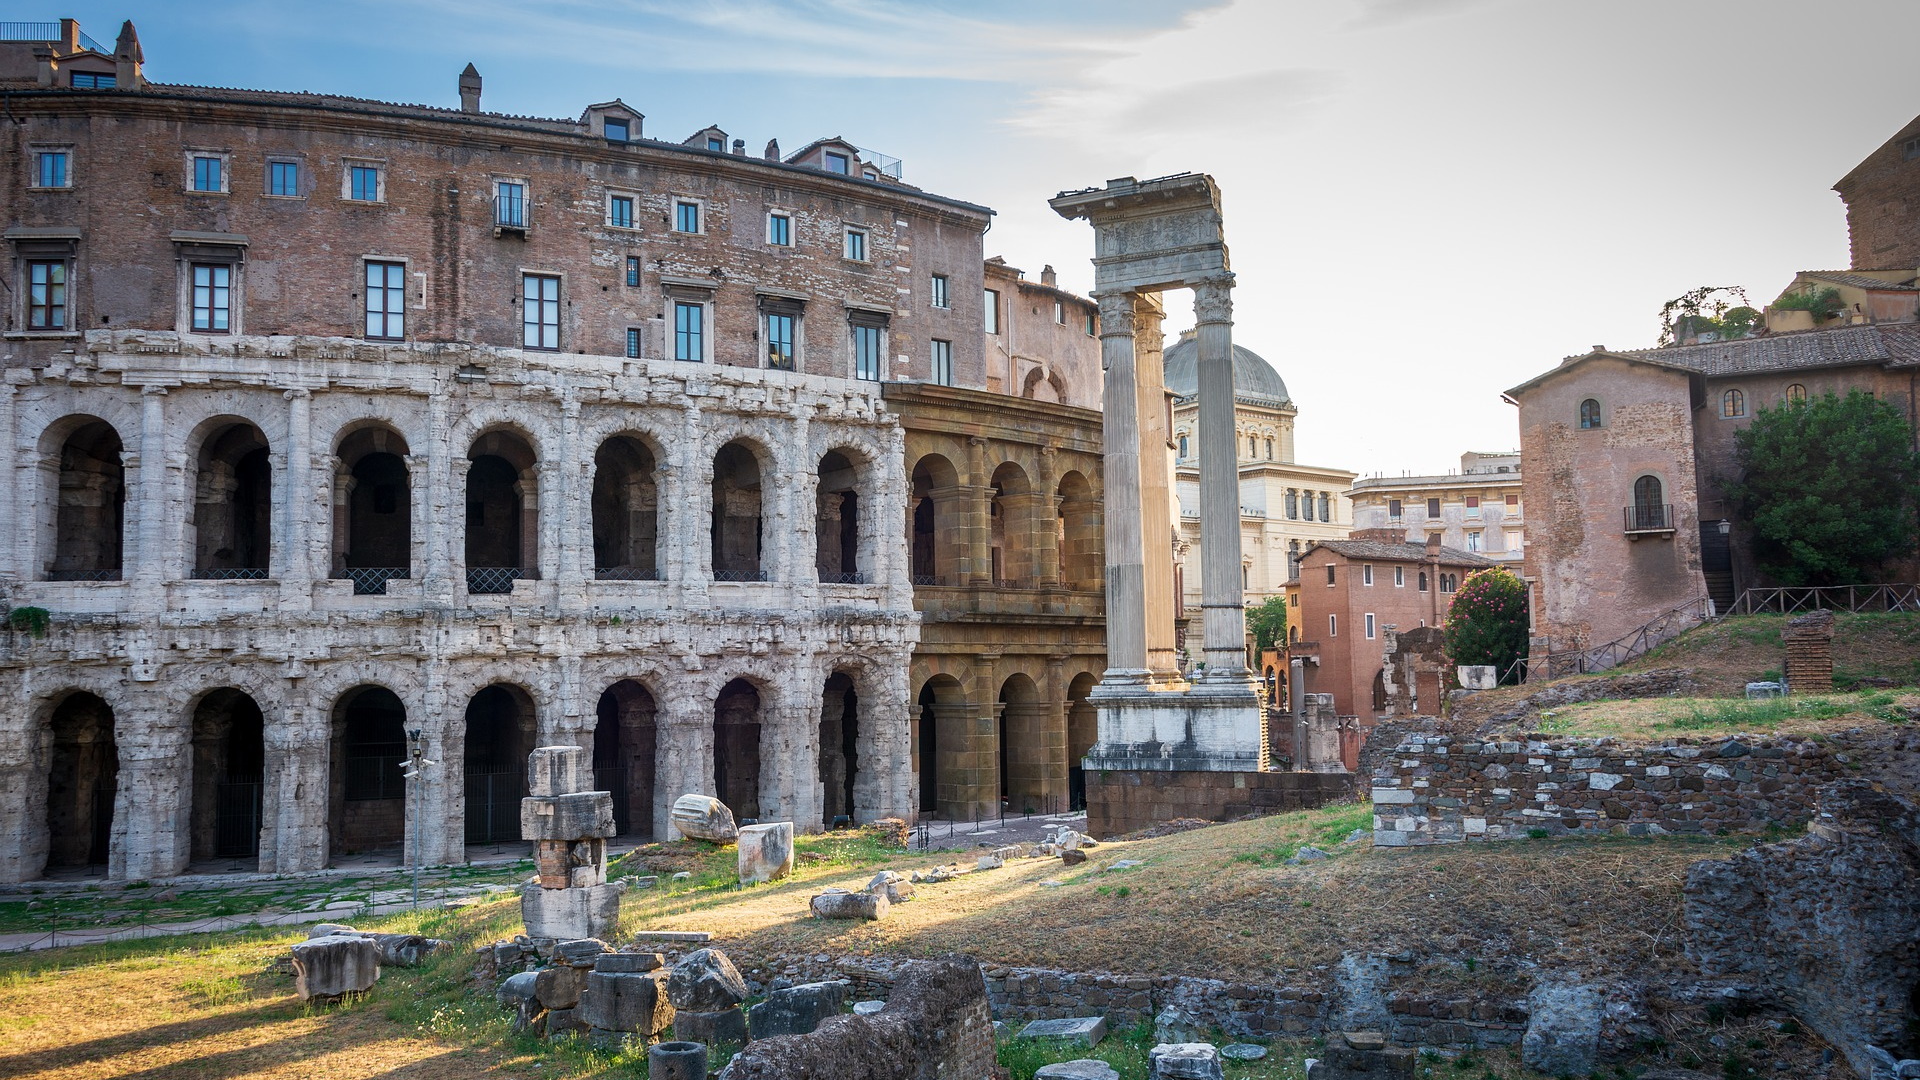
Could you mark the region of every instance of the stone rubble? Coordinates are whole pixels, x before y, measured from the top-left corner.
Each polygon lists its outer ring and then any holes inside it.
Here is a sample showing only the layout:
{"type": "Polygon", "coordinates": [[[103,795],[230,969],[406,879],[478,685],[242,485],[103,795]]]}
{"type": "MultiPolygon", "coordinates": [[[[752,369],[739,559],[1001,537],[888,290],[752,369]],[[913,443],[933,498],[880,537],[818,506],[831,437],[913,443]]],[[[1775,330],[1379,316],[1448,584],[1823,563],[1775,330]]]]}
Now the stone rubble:
{"type": "Polygon", "coordinates": [[[886,893],[866,891],[856,893],[836,888],[831,888],[813,897],[810,902],[810,910],[815,918],[826,919],[854,919],[879,920],[885,917],[891,905],[886,893]]]}
{"type": "Polygon", "coordinates": [[[752,1039],[760,1039],[782,1035],[802,1035],[810,1033],[829,1017],[839,1014],[845,998],[848,984],[844,980],[803,984],[771,991],[764,1000],[748,1010],[749,1027],[752,1039]]]}
{"type": "Polygon", "coordinates": [[[1217,1049],[1211,1044],[1200,1042],[1158,1044],[1149,1051],[1149,1075],[1156,1080],[1225,1080],[1217,1049]]]}
{"type": "Polygon", "coordinates": [[[697,794],[688,794],[680,797],[672,804],[670,815],[672,825],[681,835],[720,844],[735,843],[739,831],[730,809],[718,798],[697,794]]]}
{"type": "Polygon", "coordinates": [[[1107,1033],[1107,1025],[1105,1017],[1073,1017],[1032,1021],[1018,1033],[1017,1038],[1038,1040],[1064,1045],[1075,1045],[1090,1049],[1103,1040],[1107,1033]]]}
{"type": "Polygon", "coordinates": [[[1079,1059],[1042,1066],[1034,1073],[1034,1080],[1120,1080],[1120,1074],[1107,1062],[1097,1059],[1079,1059]]]}
{"type": "Polygon", "coordinates": [[[774,822],[741,827],[737,833],[737,854],[738,880],[742,885],[767,883],[788,876],[792,871],[794,863],[794,828],[792,822],[774,822]]]}
{"type": "Polygon", "coordinates": [[[296,943],[291,947],[291,960],[294,973],[296,994],[302,1001],[319,1000],[329,1001],[370,991],[378,980],[380,972],[379,946],[370,938],[354,935],[332,934],[296,943]]]}
{"type": "Polygon", "coordinates": [[[563,785],[591,785],[590,755],[578,746],[550,746],[533,749],[528,760],[529,789],[546,793],[523,798],[521,805],[522,837],[534,842],[537,877],[522,889],[522,917],[528,936],[537,939],[598,939],[611,936],[618,922],[620,897],[626,885],[606,882],[605,841],[615,833],[612,794],[606,791],[562,790],[563,785]]]}

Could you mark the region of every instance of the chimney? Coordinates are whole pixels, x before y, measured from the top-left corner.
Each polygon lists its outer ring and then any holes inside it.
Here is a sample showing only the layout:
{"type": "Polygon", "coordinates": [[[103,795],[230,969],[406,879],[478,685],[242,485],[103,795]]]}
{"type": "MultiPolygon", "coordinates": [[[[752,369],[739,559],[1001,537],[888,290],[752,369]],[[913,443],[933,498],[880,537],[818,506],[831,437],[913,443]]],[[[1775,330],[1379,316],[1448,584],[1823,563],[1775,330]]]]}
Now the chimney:
{"type": "Polygon", "coordinates": [[[744,139],[735,138],[732,144],[732,153],[736,156],[745,156],[746,150],[746,145],[744,139]]]}
{"type": "Polygon", "coordinates": [[[54,49],[51,45],[37,44],[31,48],[35,63],[38,84],[43,87],[55,86],[55,76],[54,49]]]}
{"type": "Polygon", "coordinates": [[[461,73],[458,80],[458,86],[461,103],[461,111],[469,113],[479,113],[482,88],[482,77],[474,65],[470,62],[461,73]]]}
{"type": "Polygon", "coordinates": [[[1596,344],[1591,346],[1591,351],[1597,354],[1607,352],[1607,347],[1603,344],[1596,344]]]}
{"type": "Polygon", "coordinates": [[[1040,277],[1042,285],[1049,287],[1057,287],[1057,275],[1055,270],[1051,263],[1043,266],[1040,277]]]}
{"type": "Polygon", "coordinates": [[[1436,560],[1440,557],[1442,544],[1442,532],[1428,532],[1426,539],[1426,559],[1436,560]]]}
{"type": "Polygon", "coordinates": [[[61,18],[59,22],[60,38],[60,56],[70,56],[80,51],[80,30],[78,21],[71,18],[61,18]]]}
{"type": "Polygon", "coordinates": [[[116,71],[116,87],[122,89],[142,89],[147,85],[142,70],[144,57],[134,24],[130,20],[123,22],[115,47],[116,71]]]}
{"type": "Polygon", "coordinates": [[[764,158],[769,161],[779,161],[781,157],[779,145],[776,139],[770,139],[766,145],[764,152],[764,158]]]}

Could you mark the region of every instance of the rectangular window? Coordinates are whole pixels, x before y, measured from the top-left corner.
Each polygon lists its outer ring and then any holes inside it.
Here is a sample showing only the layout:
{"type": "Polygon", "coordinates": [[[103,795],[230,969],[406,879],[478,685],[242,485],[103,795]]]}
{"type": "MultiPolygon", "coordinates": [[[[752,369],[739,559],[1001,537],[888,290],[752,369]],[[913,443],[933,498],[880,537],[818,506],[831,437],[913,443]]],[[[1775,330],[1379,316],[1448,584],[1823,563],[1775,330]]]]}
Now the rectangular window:
{"type": "Polygon", "coordinates": [[[675,204],[675,231],[686,233],[699,233],[701,229],[701,206],[698,202],[678,201],[675,204]]]}
{"type": "Polygon", "coordinates": [[[684,361],[699,362],[704,361],[704,306],[696,302],[676,301],[674,305],[675,334],[674,359],[684,361]]]}
{"type": "Polygon", "coordinates": [[[1337,637],[1337,614],[1329,614],[1328,618],[1329,632],[1329,637],[1337,637]]]}
{"type": "Polygon", "coordinates": [[[71,77],[70,86],[77,89],[98,89],[115,88],[117,81],[116,74],[100,73],[74,72],[71,77]]]}
{"type": "Polygon", "coordinates": [[[623,119],[618,120],[609,118],[603,121],[603,135],[608,141],[625,142],[630,140],[630,126],[628,121],[623,119]]]}
{"type": "Polygon", "coordinates": [[[1097,315],[1090,313],[1085,318],[1085,334],[1090,337],[1097,336],[1097,315]]]}
{"type": "Polygon", "coordinates": [[[1517,506],[1519,501],[1519,496],[1516,494],[1505,494],[1505,505],[1510,507],[1517,506]]]}
{"type": "Polygon", "coordinates": [[[867,233],[863,230],[850,228],[845,231],[844,244],[844,257],[849,260],[867,262],[867,233]]]}
{"type": "Polygon", "coordinates": [[[1476,519],[1480,517],[1480,499],[1476,496],[1467,496],[1465,499],[1465,516],[1470,519],[1476,519]]]}
{"type": "Polygon", "coordinates": [[[27,328],[31,331],[64,330],[67,326],[67,264],[63,261],[36,261],[27,263],[29,287],[27,328]]]}
{"type": "Polygon", "coordinates": [[[1066,323],[1064,302],[1057,300],[1054,303],[1054,321],[1058,324],[1063,325],[1066,323]]]}
{"type": "Polygon", "coordinates": [[[1394,583],[1395,587],[1404,587],[1405,583],[1405,568],[1397,565],[1394,569],[1394,583]]]}
{"type": "Polygon", "coordinates": [[[216,333],[229,333],[231,312],[231,283],[232,267],[225,265],[195,264],[191,267],[192,281],[192,302],[191,327],[195,332],[216,333]]]}
{"type": "Polygon", "coordinates": [[[626,259],[625,284],[630,287],[638,287],[641,283],[641,259],[637,256],[628,256],[626,259]]]}
{"type": "Polygon", "coordinates": [[[268,165],[268,195],[280,197],[299,197],[299,163],[288,161],[271,161],[268,165]]]}
{"type": "Polygon", "coordinates": [[[365,336],[369,338],[390,339],[403,339],[405,335],[405,265],[397,262],[367,262],[366,267],[365,336]]]}
{"type": "Polygon", "coordinates": [[[931,307],[938,309],[949,309],[948,277],[942,275],[932,275],[930,282],[931,307]]]}
{"type": "Polygon", "coordinates": [[[530,349],[557,350],[560,344],[560,277],[550,275],[527,274],[523,276],[523,346],[530,349]]]}
{"type": "Polygon", "coordinates": [[[1439,518],[1441,515],[1441,500],[1437,498],[1429,498],[1427,501],[1427,507],[1426,516],[1429,518],[1439,518]]]}
{"type": "Polygon", "coordinates": [[[1363,572],[1363,586],[1371,587],[1374,583],[1374,568],[1372,564],[1364,564],[1362,568],[1363,572]]]}
{"type": "Polygon", "coordinates": [[[609,197],[608,210],[608,226],[629,229],[634,228],[635,215],[634,211],[635,199],[631,196],[614,195],[609,197]]]}
{"type": "Polygon", "coordinates": [[[1374,639],[1376,636],[1376,621],[1374,613],[1365,613],[1364,617],[1365,635],[1366,639],[1374,639]]]}
{"type": "Polygon", "coordinates": [[[1398,522],[1402,520],[1403,514],[1403,504],[1401,500],[1397,499],[1391,499],[1388,503],[1388,516],[1390,521],[1398,522]]]}
{"type": "Polygon", "coordinates": [[[41,188],[64,188],[69,186],[69,154],[64,151],[44,151],[36,153],[36,166],[34,186],[41,188]]]}
{"type": "Polygon", "coordinates": [[[500,181],[496,183],[495,208],[495,225],[516,228],[526,228],[526,185],[516,182],[500,181]]]}
{"type": "Polygon", "coordinates": [[[855,325],[852,329],[854,342],[855,362],[855,376],[860,379],[876,381],[881,378],[882,332],[879,326],[855,325]]]}
{"type": "Polygon", "coordinates": [[[725,143],[723,139],[710,136],[707,141],[707,150],[722,152],[725,150],[725,143]]]}
{"type": "Polygon", "coordinates": [[[850,158],[847,154],[828,152],[824,154],[825,170],[842,175],[850,175],[850,158]]]}
{"type": "Polygon", "coordinates": [[[788,314],[770,314],[766,315],[767,364],[770,368],[792,371],[795,366],[795,343],[796,317],[788,314]]]}
{"type": "Polygon", "coordinates": [[[1335,564],[1330,563],[1325,566],[1326,574],[1326,582],[1328,586],[1334,586],[1336,583],[1336,571],[1335,564]]]}
{"type": "Polygon", "coordinates": [[[767,243],[772,246],[792,246],[791,229],[791,216],[783,214],[769,214],[767,228],[767,243]]]}
{"type": "Polygon", "coordinates": [[[220,157],[196,156],[193,160],[193,190],[197,192],[220,192],[225,190],[223,180],[223,161],[220,157]]]}
{"type": "Polygon", "coordinates": [[[987,289],[985,293],[985,332],[991,335],[996,335],[1000,333],[999,320],[999,311],[1000,295],[997,290],[987,289]]]}
{"type": "Polygon", "coordinates": [[[1300,597],[1298,593],[1293,593],[1288,598],[1288,605],[1294,608],[1298,608],[1299,606],[1300,597]]]}
{"type": "Polygon", "coordinates": [[[1482,548],[1482,532],[1478,530],[1466,532],[1467,550],[1471,552],[1479,552],[1482,548]]]}
{"type": "Polygon", "coordinates": [[[350,201],[375,202],[380,201],[380,167],[369,165],[352,165],[350,169],[350,186],[349,197],[350,201]]]}
{"type": "Polygon", "coordinates": [[[931,378],[937,385],[953,386],[952,349],[952,342],[936,339],[931,342],[931,378]]]}
{"type": "Polygon", "coordinates": [[[625,336],[625,355],[629,358],[641,358],[641,350],[642,332],[640,328],[627,328],[625,336]]]}

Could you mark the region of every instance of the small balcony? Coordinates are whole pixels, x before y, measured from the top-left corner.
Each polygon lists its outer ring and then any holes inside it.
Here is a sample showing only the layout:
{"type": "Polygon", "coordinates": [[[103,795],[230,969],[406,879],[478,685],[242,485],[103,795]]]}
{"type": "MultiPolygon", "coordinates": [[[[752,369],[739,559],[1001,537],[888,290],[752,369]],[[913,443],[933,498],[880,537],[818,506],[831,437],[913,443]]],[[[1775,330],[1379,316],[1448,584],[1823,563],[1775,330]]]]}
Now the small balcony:
{"type": "Polygon", "coordinates": [[[1623,508],[1624,532],[1630,537],[1670,535],[1675,531],[1673,504],[1641,504],[1623,508]]]}
{"type": "Polygon", "coordinates": [[[496,195],[494,202],[495,213],[494,230],[496,236],[513,235],[524,237],[527,231],[526,198],[520,194],[503,194],[496,195]]]}

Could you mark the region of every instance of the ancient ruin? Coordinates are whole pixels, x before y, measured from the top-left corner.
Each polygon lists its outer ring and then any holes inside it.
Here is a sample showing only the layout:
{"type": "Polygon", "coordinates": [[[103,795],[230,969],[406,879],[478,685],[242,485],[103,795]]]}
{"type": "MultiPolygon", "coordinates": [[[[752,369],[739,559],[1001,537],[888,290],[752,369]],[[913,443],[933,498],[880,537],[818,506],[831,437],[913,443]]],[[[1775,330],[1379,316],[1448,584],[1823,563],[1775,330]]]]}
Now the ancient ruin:
{"type": "Polygon", "coordinates": [[[528,757],[528,795],[521,803],[521,835],[534,843],[536,878],[522,888],[521,913],[530,938],[555,940],[611,938],[617,924],[624,883],[606,882],[606,839],[615,832],[611,792],[593,791],[588,752],[576,745],[536,748],[528,757]]]}

